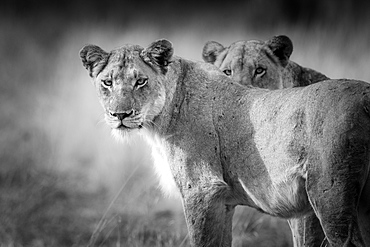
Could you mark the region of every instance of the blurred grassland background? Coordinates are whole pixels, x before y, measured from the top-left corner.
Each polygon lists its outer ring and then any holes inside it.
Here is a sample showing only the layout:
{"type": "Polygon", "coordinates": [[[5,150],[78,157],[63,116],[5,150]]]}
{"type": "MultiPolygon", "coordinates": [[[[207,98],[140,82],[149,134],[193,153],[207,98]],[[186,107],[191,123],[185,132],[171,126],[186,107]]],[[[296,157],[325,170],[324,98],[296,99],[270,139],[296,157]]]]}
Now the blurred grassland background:
{"type": "MultiPolygon", "coordinates": [[[[318,70],[333,78],[351,78],[370,81],[370,1],[297,0],[202,1],[86,1],[55,2],[43,0],[13,1],[0,2],[0,234],[0,246],[188,246],[187,231],[179,198],[163,198],[157,186],[157,180],[151,165],[150,150],[139,137],[131,143],[116,143],[110,135],[110,131],[103,121],[103,112],[99,105],[89,78],[79,59],[79,50],[87,43],[96,44],[107,50],[129,43],[145,46],[156,39],[165,38],[173,42],[176,55],[189,59],[201,61],[201,53],[204,43],[209,40],[215,40],[227,45],[238,40],[258,39],[266,40],[277,34],[286,34],[293,40],[294,50],[291,59],[304,66],[318,70]]],[[[259,214],[252,209],[238,208],[234,220],[234,246],[292,246],[291,237],[286,221],[259,214]]]]}

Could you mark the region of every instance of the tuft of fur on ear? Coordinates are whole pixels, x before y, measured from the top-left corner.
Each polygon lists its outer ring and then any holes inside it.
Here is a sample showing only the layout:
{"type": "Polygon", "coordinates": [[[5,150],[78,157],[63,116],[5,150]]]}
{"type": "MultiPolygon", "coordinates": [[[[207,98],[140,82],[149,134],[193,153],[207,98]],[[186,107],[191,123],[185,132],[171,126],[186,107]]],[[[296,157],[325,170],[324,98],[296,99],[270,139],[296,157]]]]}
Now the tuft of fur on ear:
{"type": "Polygon", "coordinates": [[[214,63],[216,60],[218,55],[225,49],[224,46],[219,43],[215,41],[208,41],[205,45],[203,49],[202,56],[204,61],[208,63],[214,64],[214,63]]]}
{"type": "Polygon", "coordinates": [[[94,78],[95,77],[99,74],[106,64],[108,60],[109,56],[109,54],[99,47],[95,45],[87,45],[81,49],[80,52],[80,57],[82,61],[84,67],[88,70],[90,77],[94,78]]]}
{"type": "Polygon", "coordinates": [[[284,35],[280,35],[278,36],[274,36],[272,39],[265,42],[271,50],[275,56],[279,59],[281,63],[284,67],[288,64],[289,60],[290,57],[293,51],[293,46],[292,42],[289,37],[288,37],[284,35]]]}
{"type": "Polygon", "coordinates": [[[165,39],[161,39],[156,41],[152,43],[145,49],[141,52],[141,56],[144,60],[146,62],[150,64],[158,66],[163,74],[167,73],[167,68],[170,62],[173,55],[174,50],[171,42],[165,39]]]}

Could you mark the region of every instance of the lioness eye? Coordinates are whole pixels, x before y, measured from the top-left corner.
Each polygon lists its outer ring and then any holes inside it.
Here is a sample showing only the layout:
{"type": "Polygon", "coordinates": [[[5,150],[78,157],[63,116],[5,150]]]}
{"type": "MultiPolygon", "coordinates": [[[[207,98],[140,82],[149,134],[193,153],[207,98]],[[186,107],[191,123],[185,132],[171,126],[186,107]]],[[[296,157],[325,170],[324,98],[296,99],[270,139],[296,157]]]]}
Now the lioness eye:
{"type": "Polygon", "coordinates": [[[139,88],[142,87],[146,85],[148,81],[148,78],[140,78],[136,81],[136,85],[138,89],[139,88]]]}
{"type": "Polygon", "coordinates": [[[228,76],[230,76],[232,73],[233,72],[229,69],[225,69],[223,72],[228,76]]]}
{"type": "Polygon", "coordinates": [[[111,87],[113,83],[112,84],[112,80],[108,79],[104,80],[102,80],[103,86],[106,87],[111,87]]]}
{"type": "Polygon", "coordinates": [[[255,74],[258,75],[260,75],[264,73],[265,71],[265,69],[261,67],[259,67],[255,70],[255,74]]]}

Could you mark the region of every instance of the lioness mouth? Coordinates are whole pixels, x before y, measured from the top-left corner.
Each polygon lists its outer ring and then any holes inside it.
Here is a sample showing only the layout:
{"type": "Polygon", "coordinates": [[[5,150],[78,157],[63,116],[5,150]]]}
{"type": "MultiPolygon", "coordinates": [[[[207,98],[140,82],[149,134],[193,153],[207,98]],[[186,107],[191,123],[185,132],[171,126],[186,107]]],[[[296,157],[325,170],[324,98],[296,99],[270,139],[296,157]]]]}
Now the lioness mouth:
{"type": "Polygon", "coordinates": [[[126,129],[139,129],[143,127],[143,123],[133,123],[127,122],[129,123],[123,122],[122,122],[115,128],[123,130],[126,129]]]}

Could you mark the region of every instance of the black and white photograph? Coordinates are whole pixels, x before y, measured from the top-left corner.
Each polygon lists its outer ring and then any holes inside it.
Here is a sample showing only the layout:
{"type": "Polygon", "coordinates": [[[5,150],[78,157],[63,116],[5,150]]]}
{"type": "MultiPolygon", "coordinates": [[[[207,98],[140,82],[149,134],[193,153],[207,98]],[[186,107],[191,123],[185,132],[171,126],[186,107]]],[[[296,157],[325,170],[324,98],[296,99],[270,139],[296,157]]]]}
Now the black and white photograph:
{"type": "Polygon", "coordinates": [[[0,247],[332,247],[370,247],[370,0],[287,0],[187,1],[173,0],[153,1],[129,0],[91,1],[2,0],[0,7],[0,247]]]}

